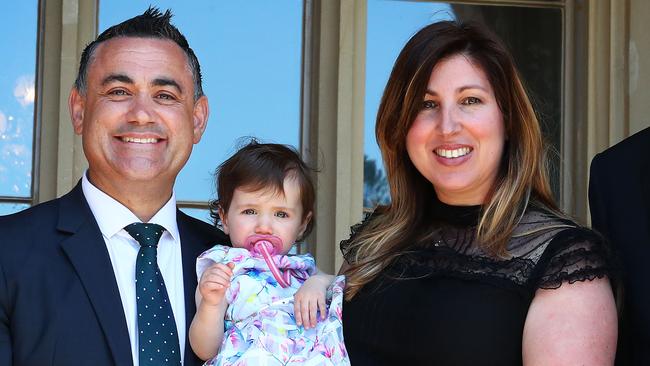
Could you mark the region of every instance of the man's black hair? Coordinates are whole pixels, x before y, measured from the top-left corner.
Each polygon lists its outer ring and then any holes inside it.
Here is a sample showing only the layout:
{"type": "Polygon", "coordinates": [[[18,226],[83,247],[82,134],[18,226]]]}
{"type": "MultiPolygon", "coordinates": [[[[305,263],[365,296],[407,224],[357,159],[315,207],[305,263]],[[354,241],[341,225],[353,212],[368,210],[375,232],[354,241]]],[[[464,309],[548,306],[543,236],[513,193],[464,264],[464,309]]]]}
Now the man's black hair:
{"type": "Polygon", "coordinates": [[[194,85],[194,101],[203,96],[202,83],[202,79],[199,62],[195,54],[189,45],[185,37],[175,26],[170,23],[170,20],[173,15],[169,9],[162,13],[158,8],[150,6],[143,14],[134,17],[107,29],[98,36],[96,40],[87,45],[82,53],[77,77],[75,81],[75,87],[82,95],[85,94],[87,87],[87,76],[89,64],[91,63],[96,49],[101,43],[113,38],[126,37],[135,37],[165,39],[172,41],[178,45],[185,53],[187,57],[188,63],[193,75],[194,85]]]}

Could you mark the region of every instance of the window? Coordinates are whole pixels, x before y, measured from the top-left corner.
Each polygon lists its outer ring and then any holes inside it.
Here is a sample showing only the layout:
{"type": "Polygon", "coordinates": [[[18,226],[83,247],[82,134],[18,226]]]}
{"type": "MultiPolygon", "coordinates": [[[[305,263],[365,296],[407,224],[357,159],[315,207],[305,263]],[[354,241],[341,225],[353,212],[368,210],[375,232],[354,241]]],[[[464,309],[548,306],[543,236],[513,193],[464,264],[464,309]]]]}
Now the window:
{"type": "Polygon", "coordinates": [[[37,145],[34,141],[36,80],[36,66],[38,7],[38,0],[16,2],[11,5],[11,11],[0,12],[0,42],[5,50],[5,57],[0,58],[0,69],[4,71],[0,75],[0,216],[22,210],[33,204],[35,194],[33,157],[37,155],[34,150],[37,145]]]}
{"type": "MultiPolygon", "coordinates": [[[[286,0],[276,1],[252,0],[236,2],[206,0],[187,2],[177,2],[158,0],[150,3],[163,11],[169,7],[174,15],[172,21],[185,35],[200,61],[203,75],[203,87],[210,103],[210,115],[206,131],[177,180],[175,190],[179,206],[190,215],[211,222],[207,209],[208,201],[215,198],[215,191],[213,174],[216,167],[236,150],[239,145],[248,141],[247,137],[256,137],[262,142],[272,142],[292,145],[300,151],[301,123],[300,119],[303,6],[302,0],[286,0]]],[[[143,3],[126,0],[100,1],[99,14],[99,33],[107,28],[144,11],[146,7],[143,3]]]]}

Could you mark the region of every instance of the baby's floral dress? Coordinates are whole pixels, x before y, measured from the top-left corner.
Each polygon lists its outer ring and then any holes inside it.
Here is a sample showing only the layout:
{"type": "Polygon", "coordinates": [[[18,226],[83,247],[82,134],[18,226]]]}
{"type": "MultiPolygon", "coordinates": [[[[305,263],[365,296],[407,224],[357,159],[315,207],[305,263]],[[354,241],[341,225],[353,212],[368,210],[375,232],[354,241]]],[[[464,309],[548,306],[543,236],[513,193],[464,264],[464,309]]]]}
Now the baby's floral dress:
{"type": "Polygon", "coordinates": [[[350,365],[349,359],[343,342],[342,319],[342,305],[345,280],[343,276],[338,276],[328,288],[326,300],[328,308],[326,320],[319,320],[316,327],[309,330],[295,324],[293,296],[307,278],[317,270],[312,255],[276,255],[272,257],[280,271],[291,271],[289,287],[284,288],[280,286],[263,258],[254,255],[246,249],[217,245],[199,256],[197,260],[197,274],[199,279],[205,269],[215,263],[234,263],[232,282],[225,295],[229,305],[225,315],[225,329],[223,341],[217,356],[205,363],[206,366],[224,365],[350,365]]]}

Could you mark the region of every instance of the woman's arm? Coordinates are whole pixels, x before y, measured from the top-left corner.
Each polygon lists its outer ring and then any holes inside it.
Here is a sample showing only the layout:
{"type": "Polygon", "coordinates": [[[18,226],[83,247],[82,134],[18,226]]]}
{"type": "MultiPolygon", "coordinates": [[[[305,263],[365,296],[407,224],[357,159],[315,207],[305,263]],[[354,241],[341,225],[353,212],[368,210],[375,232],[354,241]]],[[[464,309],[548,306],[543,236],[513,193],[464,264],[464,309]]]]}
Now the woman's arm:
{"type": "Polygon", "coordinates": [[[528,311],[523,334],[523,360],[525,366],[548,365],[613,365],[616,351],[617,331],[617,313],[611,287],[607,277],[590,281],[580,281],[572,283],[563,283],[558,289],[538,289],[528,311]]]}
{"type": "Polygon", "coordinates": [[[327,313],[325,296],[326,297],[326,290],[335,277],[317,269],[317,272],[308,278],[294,295],[294,314],[297,326],[303,325],[307,329],[315,327],[318,321],[317,314],[317,309],[321,315],[321,320],[324,319],[327,313]]]}
{"type": "MultiPolygon", "coordinates": [[[[305,328],[315,327],[317,323],[317,310],[319,310],[321,315],[321,319],[325,318],[327,312],[325,298],[327,288],[331,284],[335,277],[317,269],[317,272],[306,280],[294,296],[294,314],[297,325],[304,325],[305,328]]],[[[338,273],[342,274],[348,266],[345,260],[338,273]]]]}

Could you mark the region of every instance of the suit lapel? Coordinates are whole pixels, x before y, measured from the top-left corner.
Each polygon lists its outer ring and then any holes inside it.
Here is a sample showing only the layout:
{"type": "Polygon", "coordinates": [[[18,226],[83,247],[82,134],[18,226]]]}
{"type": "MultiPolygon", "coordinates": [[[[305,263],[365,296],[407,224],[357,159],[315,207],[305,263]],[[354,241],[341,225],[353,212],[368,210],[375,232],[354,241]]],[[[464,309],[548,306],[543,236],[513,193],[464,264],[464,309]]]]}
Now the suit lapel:
{"type": "Polygon", "coordinates": [[[69,194],[61,198],[58,229],[71,234],[69,238],[63,241],[61,245],[73,266],[88,296],[103,330],[107,343],[113,355],[116,364],[123,365],[132,365],[132,361],[129,336],[120,296],[109,255],[103,240],[102,235],[82,193],[81,182],[69,194]]]}
{"type": "MultiPolygon", "coordinates": [[[[210,225],[201,222],[196,219],[192,218],[179,210],[177,210],[177,223],[181,240],[181,245],[183,269],[183,276],[185,299],[186,325],[186,334],[189,335],[189,327],[196,311],[195,298],[195,292],[197,285],[196,271],[195,268],[196,258],[206,250],[216,244],[230,245],[230,240],[223,232],[210,225]]],[[[195,364],[200,365],[204,363],[192,352],[186,335],[185,364],[187,366],[195,364]]]]}

